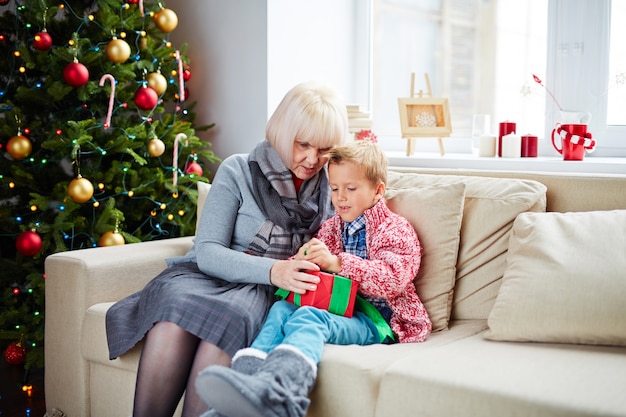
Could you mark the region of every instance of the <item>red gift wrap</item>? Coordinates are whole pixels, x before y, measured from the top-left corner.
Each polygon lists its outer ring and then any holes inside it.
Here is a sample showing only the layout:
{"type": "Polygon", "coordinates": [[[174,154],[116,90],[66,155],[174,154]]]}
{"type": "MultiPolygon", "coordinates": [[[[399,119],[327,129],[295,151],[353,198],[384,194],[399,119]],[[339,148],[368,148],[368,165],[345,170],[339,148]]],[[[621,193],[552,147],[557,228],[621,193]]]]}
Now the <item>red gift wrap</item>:
{"type": "Polygon", "coordinates": [[[280,289],[275,293],[287,301],[299,306],[311,306],[329,311],[329,312],[347,317],[352,317],[357,293],[358,283],[348,278],[321,271],[320,272],[308,272],[319,277],[320,281],[317,285],[317,291],[308,291],[304,294],[297,294],[280,289]]]}

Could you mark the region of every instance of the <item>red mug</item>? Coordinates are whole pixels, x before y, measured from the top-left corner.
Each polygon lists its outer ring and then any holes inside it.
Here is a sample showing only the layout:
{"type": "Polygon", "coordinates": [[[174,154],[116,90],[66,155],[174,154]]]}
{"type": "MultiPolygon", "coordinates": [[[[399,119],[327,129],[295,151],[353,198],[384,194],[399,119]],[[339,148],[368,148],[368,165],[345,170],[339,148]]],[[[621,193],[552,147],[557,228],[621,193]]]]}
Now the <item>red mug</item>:
{"type": "Polygon", "coordinates": [[[592,134],[587,131],[587,124],[557,124],[552,132],[552,144],[556,151],[563,155],[563,160],[583,160],[585,152],[585,150],[592,151],[595,147],[595,140],[592,139],[592,134]],[[558,143],[562,146],[558,147],[558,143]]]}

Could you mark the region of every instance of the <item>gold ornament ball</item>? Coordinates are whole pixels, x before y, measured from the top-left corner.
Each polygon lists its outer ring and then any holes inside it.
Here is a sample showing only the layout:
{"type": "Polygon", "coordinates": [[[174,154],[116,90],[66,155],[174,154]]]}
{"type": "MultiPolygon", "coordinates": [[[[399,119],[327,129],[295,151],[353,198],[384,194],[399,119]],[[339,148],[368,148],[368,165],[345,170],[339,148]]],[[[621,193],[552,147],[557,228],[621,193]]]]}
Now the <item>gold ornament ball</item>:
{"type": "Polygon", "coordinates": [[[121,39],[114,38],[107,45],[106,50],[106,54],[110,61],[114,63],[123,63],[130,57],[131,51],[130,47],[127,42],[121,39]]]}
{"type": "Polygon", "coordinates": [[[138,42],[138,46],[141,51],[143,51],[147,50],[148,46],[148,39],[145,37],[141,37],[138,42]]]}
{"type": "Polygon", "coordinates": [[[156,157],[160,156],[164,153],[165,149],[165,145],[160,139],[156,138],[153,139],[149,141],[147,146],[148,152],[151,156],[156,157]]]}
{"type": "Polygon", "coordinates": [[[178,22],[178,18],[175,12],[171,9],[163,8],[157,12],[154,16],[154,20],[157,27],[163,32],[167,33],[171,32],[176,29],[178,22]]]}
{"type": "Polygon", "coordinates": [[[32,144],[29,139],[24,136],[20,135],[16,135],[9,139],[6,146],[7,153],[13,158],[19,160],[23,159],[30,155],[32,151],[32,144]]]}
{"type": "Polygon", "coordinates": [[[119,232],[114,231],[110,231],[104,233],[99,240],[99,246],[109,246],[124,245],[125,241],[123,237],[119,232]]]}
{"type": "Polygon", "coordinates": [[[165,77],[159,72],[153,72],[148,74],[147,79],[148,86],[155,90],[160,97],[166,90],[167,88],[167,81],[165,77]]]}
{"type": "Polygon", "coordinates": [[[70,182],[68,186],[68,194],[72,199],[74,201],[78,203],[83,203],[89,201],[93,195],[94,191],[93,185],[90,181],[86,179],[81,177],[77,177],[70,182]]]}

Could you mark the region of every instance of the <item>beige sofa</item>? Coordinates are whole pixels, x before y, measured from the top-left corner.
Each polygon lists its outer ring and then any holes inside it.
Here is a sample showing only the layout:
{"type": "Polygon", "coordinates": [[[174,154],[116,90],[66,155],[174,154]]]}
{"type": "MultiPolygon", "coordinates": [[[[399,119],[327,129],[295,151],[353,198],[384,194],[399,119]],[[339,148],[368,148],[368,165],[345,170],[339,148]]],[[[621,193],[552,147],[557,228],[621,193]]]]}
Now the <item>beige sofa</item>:
{"type": "MultiPolygon", "coordinates": [[[[424,248],[423,263],[416,284],[436,328],[425,343],[367,346],[326,346],[308,415],[312,417],[467,416],[626,416],[626,175],[583,175],[521,172],[409,170],[393,169],[388,180],[388,201],[392,209],[406,216],[414,224],[424,248]]],[[[59,409],[70,417],[125,417],[131,414],[136,371],[141,345],[117,360],[108,361],[104,317],[111,304],[138,289],[165,267],[164,258],[183,254],[193,241],[189,237],[121,246],[80,250],[55,254],[46,259],[45,389],[47,410],[59,409]]]]}

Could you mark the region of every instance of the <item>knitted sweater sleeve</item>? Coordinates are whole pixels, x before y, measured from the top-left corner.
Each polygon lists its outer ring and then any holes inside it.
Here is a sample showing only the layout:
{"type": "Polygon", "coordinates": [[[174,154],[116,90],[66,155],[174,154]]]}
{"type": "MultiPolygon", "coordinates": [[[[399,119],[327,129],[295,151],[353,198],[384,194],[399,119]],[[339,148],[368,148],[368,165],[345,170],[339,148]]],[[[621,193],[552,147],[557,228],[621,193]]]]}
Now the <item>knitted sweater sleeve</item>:
{"type": "Polygon", "coordinates": [[[395,298],[405,291],[407,286],[411,285],[418,271],[421,261],[421,247],[414,230],[410,224],[400,221],[396,218],[389,218],[389,221],[380,224],[368,234],[368,260],[364,260],[356,256],[344,253],[339,254],[342,264],[342,273],[353,277],[360,282],[359,291],[368,296],[390,300],[395,298]]]}
{"type": "Polygon", "coordinates": [[[250,242],[265,220],[265,216],[258,206],[252,192],[250,173],[247,164],[247,158],[243,155],[234,155],[224,160],[218,169],[205,203],[193,246],[184,257],[169,260],[169,263],[184,262],[196,262],[198,266],[205,274],[232,282],[236,282],[270,284],[270,269],[277,260],[269,258],[250,255],[246,251],[250,242]]]}

